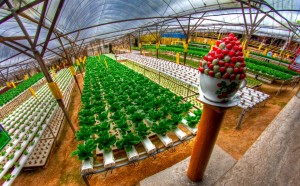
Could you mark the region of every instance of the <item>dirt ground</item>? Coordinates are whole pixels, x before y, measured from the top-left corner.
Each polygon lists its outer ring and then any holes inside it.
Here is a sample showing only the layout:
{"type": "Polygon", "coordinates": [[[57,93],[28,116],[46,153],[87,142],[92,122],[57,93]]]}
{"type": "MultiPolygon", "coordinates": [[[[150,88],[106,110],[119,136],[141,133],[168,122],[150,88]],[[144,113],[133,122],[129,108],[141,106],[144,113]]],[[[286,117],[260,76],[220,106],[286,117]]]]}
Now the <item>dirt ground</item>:
{"type": "MultiPolygon", "coordinates": [[[[264,107],[255,108],[253,111],[247,113],[241,130],[235,130],[235,126],[238,118],[241,112],[241,108],[234,108],[227,111],[219,136],[217,140],[217,144],[235,158],[239,159],[255,141],[268,125],[296,92],[299,86],[292,91],[290,87],[275,98],[279,85],[267,85],[263,84],[259,90],[272,96],[264,107]]],[[[37,186],[35,185],[52,186],[64,185],[71,186],[82,186],[84,183],[80,175],[81,161],[76,157],[70,157],[71,152],[76,149],[77,143],[70,129],[65,124],[60,140],[60,145],[52,154],[49,162],[46,168],[42,168],[34,171],[23,171],[13,184],[19,186],[37,186]]],[[[126,166],[116,169],[106,175],[103,173],[95,175],[90,178],[91,185],[107,185],[111,186],[132,185],[136,185],[143,179],[169,167],[178,162],[190,156],[194,142],[193,138],[188,143],[177,146],[175,152],[166,151],[159,154],[155,160],[151,159],[142,160],[136,167],[126,166]]],[[[75,86],[72,95],[72,101],[70,105],[69,113],[74,124],[78,129],[78,111],[80,107],[80,97],[78,89],[75,86]]],[[[81,87],[82,85],[82,77],[78,76],[81,87]]]]}

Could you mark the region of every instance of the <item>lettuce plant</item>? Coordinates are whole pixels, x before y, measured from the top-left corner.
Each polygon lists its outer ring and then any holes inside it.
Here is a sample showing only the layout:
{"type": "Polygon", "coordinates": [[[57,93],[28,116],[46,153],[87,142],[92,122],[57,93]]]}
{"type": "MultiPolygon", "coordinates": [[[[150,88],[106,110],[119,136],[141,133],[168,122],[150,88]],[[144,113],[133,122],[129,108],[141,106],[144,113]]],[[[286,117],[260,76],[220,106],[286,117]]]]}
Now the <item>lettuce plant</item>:
{"type": "Polygon", "coordinates": [[[128,151],[132,150],[132,146],[136,145],[136,144],[140,143],[141,139],[140,136],[134,134],[134,133],[131,132],[125,135],[122,135],[122,138],[121,139],[117,141],[116,146],[120,149],[125,148],[126,151],[128,151]]]}
{"type": "Polygon", "coordinates": [[[83,126],[79,128],[81,129],[77,131],[75,135],[77,140],[79,141],[84,140],[86,140],[90,138],[92,134],[92,131],[90,127],[88,126],[83,126]]]}
{"type": "Polygon", "coordinates": [[[107,151],[111,150],[111,146],[113,146],[114,145],[116,141],[116,137],[114,136],[109,135],[109,133],[107,131],[103,131],[99,133],[98,134],[99,137],[96,139],[96,143],[98,143],[98,148],[101,150],[107,151]]]}
{"type": "Polygon", "coordinates": [[[91,157],[93,157],[93,151],[95,150],[96,146],[96,145],[93,139],[90,139],[86,140],[84,144],[80,144],[77,146],[77,150],[74,151],[70,154],[73,156],[78,155],[80,161],[81,160],[85,160],[91,157]]]}
{"type": "Polygon", "coordinates": [[[135,129],[136,130],[138,135],[142,138],[144,138],[148,135],[150,134],[149,129],[150,128],[145,125],[147,124],[141,123],[137,125],[135,129]]]}

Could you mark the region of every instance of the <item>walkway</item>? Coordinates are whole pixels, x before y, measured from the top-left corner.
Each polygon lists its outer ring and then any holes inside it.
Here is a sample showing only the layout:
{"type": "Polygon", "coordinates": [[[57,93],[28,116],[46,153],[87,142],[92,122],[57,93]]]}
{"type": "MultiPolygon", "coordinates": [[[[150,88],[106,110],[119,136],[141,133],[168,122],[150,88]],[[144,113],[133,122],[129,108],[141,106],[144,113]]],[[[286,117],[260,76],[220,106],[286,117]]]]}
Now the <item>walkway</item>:
{"type": "Polygon", "coordinates": [[[217,146],[216,146],[206,172],[206,176],[204,181],[199,183],[193,183],[189,181],[185,175],[189,159],[183,161],[163,171],[145,179],[140,182],[141,186],[150,185],[153,183],[156,185],[210,185],[251,186],[274,185],[299,185],[300,181],[300,109],[300,92],[298,95],[293,97],[283,110],[278,115],[253,145],[237,163],[226,172],[227,168],[224,164],[230,157],[224,155],[224,151],[217,146]],[[219,175],[220,171],[225,173],[220,179],[219,175]],[[213,181],[217,179],[217,183],[213,181]]]}

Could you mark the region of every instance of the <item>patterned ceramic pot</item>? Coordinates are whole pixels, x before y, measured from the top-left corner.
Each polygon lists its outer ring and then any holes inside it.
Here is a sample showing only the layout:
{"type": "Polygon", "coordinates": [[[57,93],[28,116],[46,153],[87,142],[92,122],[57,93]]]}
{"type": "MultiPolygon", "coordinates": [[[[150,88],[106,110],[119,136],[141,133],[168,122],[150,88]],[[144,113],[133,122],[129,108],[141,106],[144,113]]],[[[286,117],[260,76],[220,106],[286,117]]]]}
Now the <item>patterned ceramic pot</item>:
{"type": "Polygon", "coordinates": [[[246,85],[246,80],[236,80],[222,79],[218,79],[202,73],[200,73],[200,87],[202,91],[203,95],[207,100],[218,103],[225,103],[229,101],[236,93],[240,88],[244,88],[246,85]]]}

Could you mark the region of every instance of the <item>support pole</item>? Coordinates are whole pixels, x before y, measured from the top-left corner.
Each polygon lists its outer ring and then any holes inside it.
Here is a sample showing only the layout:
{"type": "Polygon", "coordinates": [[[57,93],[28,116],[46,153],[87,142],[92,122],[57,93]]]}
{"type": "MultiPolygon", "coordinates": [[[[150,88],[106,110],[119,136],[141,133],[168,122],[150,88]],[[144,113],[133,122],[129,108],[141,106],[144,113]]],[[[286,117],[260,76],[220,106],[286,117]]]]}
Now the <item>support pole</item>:
{"type": "Polygon", "coordinates": [[[243,109],[238,121],[236,128],[236,130],[240,130],[241,128],[243,119],[245,115],[246,111],[247,110],[243,109]]]}
{"type": "MultiPolygon", "coordinates": [[[[31,47],[31,51],[33,54],[33,59],[36,59],[48,83],[48,85],[53,83],[53,80],[50,74],[49,73],[47,68],[42,58],[43,54],[40,53],[36,48],[21,20],[18,16],[12,5],[8,0],[6,3],[9,8],[11,11],[20,28],[24,34],[27,39],[27,40],[31,47]]],[[[71,120],[69,116],[62,100],[62,98],[56,98],[56,100],[58,104],[61,108],[66,118],[67,122],[72,130],[75,135],[75,130],[72,124],[71,120]]],[[[53,28],[49,30],[48,36],[43,47],[43,49],[42,53],[45,52],[48,43],[55,24],[52,23],[51,27],[53,28]]],[[[59,4],[58,10],[62,6],[64,1],[61,1],[59,4]]],[[[60,90],[57,86],[57,89],[54,91],[57,91],[57,94],[61,94],[60,90]]],[[[56,12],[55,17],[58,17],[60,10],[56,12]]],[[[53,92],[52,92],[54,97],[56,97],[53,92]]]]}
{"type": "Polygon", "coordinates": [[[210,105],[204,103],[203,113],[199,124],[198,125],[198,130],[189,166],[187,172],[187,177],[192,181],[197,182],[202,180],[204,175],[205,170],[208,163],[218,135],[225,113],[227,108],[218,107],[210,105]]]}

